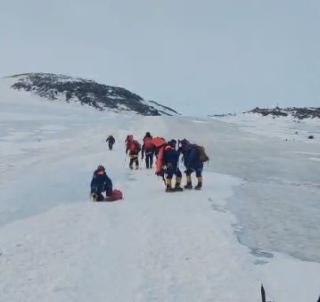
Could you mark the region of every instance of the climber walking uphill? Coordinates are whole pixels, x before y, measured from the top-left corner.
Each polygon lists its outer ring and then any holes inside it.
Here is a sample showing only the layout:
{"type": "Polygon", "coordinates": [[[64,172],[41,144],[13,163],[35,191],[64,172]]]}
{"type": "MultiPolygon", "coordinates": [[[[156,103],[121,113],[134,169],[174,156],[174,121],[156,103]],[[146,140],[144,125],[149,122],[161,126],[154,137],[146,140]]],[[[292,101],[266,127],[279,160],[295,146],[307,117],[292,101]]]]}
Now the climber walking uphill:
{"type": "Polygon", "coordinates": [[[174,140],[172,140],[167,143],[164,143],[160,148],[159,146],[159,151],[157,156],[156,171],[156,175],[164,177],[166,174],[166,181],[165,179],[166,187],[166,192],[172,192],[183,191],[180,185],[181,183],[182,174],[178,167],[179,153],[175,148],[177,142],[174,140]],[[175,187],[172,187],[172,179],[175,174],[176,178],[175,187]]]}
{"type": "Polygon", "coordinates": [[[186,185],[183,187],[186,189],[193,189],[191,175],[194,171],[195,172],[198,182],[194,189],[200,190],[202,188],[203,180],[202,175],[203,167],[203,163],[209,160],[209,158],[206,154],[204,148],[195,144],[191,144],[188,140],[184,139],[180,141],[180,145],[179,150],[183,155],[183,161],[186,168],[185,172],[186,176],[186,185]]]}
{"type": "Polygon", "coordinates": [[[135,169],[138,170],[139,168],[139,153],[141,150],[141,146],[139,142],[133,138],[132,134],[131,136],[127,136],[126,143],[126,154],[129,154],[130,159],[129,164],[129,168],[132,169],[133,169],[133,164],[135,164],[135,169]]]}
{"type": "Polygon", "coordinates": [[[123,198],[122,193],[120,190],[113,190],[113,185],[111,180],[106,173],[105,168],[101,165],[100,164],[94,172],[93,175],[91,182],[91,192],[90,194],[92,201],[115,201],[123,198]],[[102,193],[104,193],[104,191],[106,196],[104,197],[102,193]]]}
{"type": "Polygon", "coordinates": [[[153,160],[155,151],[155,147],[152,141],[153,138],[152,137],[150,133],[148,131],[143,139],[142,151],[141,158],[143,160],[145,156],[146,169],[151,169],[153,165],[153,160]]]}
{"type": "Polygon", "coordinates": [[[113,135],[109,135],[107,139],[106,140],[107,144],[108,143],[109,150],[112,150],[113,146],[115,142],[115,137],[114,139],[113,135]]]}

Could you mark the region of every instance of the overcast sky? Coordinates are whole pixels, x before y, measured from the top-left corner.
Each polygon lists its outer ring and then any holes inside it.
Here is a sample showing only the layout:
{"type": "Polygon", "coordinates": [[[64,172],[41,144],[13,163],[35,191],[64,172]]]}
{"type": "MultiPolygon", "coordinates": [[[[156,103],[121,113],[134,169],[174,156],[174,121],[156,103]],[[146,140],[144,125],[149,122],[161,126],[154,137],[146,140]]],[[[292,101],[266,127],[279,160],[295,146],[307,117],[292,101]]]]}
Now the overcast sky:
{"type": "Polygon", "coordinates": [[[133,91],[147,99],[152,99],[172,107],[185,114],[199,114],[220,113],[269,106],[320,106],[320,0],[141,0],[0,0],[0,76],[33,71],[60,73],[93,79],[107,84],[121,86],[133,91]]]}

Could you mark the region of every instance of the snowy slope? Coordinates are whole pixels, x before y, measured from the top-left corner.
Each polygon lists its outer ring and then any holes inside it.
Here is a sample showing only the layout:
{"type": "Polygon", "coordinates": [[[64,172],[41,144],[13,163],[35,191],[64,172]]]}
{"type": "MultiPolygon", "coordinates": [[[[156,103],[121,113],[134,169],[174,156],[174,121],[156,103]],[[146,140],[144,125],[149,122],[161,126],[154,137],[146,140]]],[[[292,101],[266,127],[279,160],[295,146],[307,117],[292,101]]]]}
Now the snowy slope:
{"type": "Polygon", "coordinates": [[[260,301],[260,283],[264,283],[269,301],[316,301],[320,292],[318,253],[319,238],[314,236],[307,222],[318,218],[319,204],[313,204],[313,200],[319,200],[319,174],[310,167],[320,164],[304,156],[313,150],[312,158],[320,158],[319,146],[302,143],[288,146],[283,154],[284,141],[244,133],[235,126],[208,119],[195,119],[179,117],[138,117],[134,115],[105,114],[72,104],[44,103],[34,99],[26,100],[11,92],[2,90],[0,97],[0,267],[0,301],[56,301],[63,302],[84,301],[206,301],[225,302],[260,301]],[[205,145],[212,159],[211,163],[205,167],[204,188],[201,192],[188,192],[165,195],[162,181],[154,176],[153,171],[129,171],[124,153],[123,140],[129,132],[141,139],[146,131],[171,138],[188,138],[205,145]],[[125,196],[123,201],[108,204],[90,203],[88,197],[91,174],[98,164],[104,164],[116,187],[121,188],[125,196]],[[285,218],[291,221],[291,229],[301,231],[296,237],[313,262],[301,261],[288,255],[299,250],[280,227],[285,218]],[[295,213],[296,199],[292,200],[292,210],[286,200],[286,191],[293,183],[298,183],[297,198],[303,199],[306,187],[314,193],[309,199],[307,212],[295,213]],[[260,190],[268,185],[272,188],[282,183],[286,190],[278,187],[279,199],[269,207],[267,203],[258,203],[260,190]],[[117,139],[115,150],[108,152],[104,140],[111,132],[117,139]],[[253,239],[257,235],[265,245],[250,242],[245,246],[248,233],[253,239]],[[268,155],[269,167],[253,159],[268,155]],[[280,162],[282,169],[292,168],[286,175],[275,169],[280,162]],[[275,233],[288,245],[286,253],[282,247],[275,233]],[[264,227],[263,232],[253,232],[257,225],[264,227]],[[255,217],[243,216],[244,211],[250,211],[255,217]],[[251,194],[244,199],[243,188],[251,194]],[[272,224],[279,226],[273,230],[272,224]]]}
{"type": "Polygon", "coordinates": [[[320,118],[311,118],[299,119],[292,116],[292,115],[276,117],[271,115],[265,116],[256,113],[248,112],[243,114],[219,116],[212,117],[213,119],[239,126],[243,130],[255,134],[277,138],[285,139],[295,141],[295,140],[313,143],[320,143],[320,118]],[[315,136],[316,140],[308,140],[309,135],[315,136]]]}

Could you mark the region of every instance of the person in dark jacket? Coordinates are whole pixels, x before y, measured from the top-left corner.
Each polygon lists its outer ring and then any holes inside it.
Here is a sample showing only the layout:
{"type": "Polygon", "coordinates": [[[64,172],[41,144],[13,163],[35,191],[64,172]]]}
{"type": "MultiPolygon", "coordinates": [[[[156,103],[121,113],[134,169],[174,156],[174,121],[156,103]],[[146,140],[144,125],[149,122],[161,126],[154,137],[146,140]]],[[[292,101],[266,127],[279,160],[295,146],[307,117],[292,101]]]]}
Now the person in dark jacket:
{"type": "Polygon", "coordinates": [[[158,176],[162,176],[166,173],[166,192],[182,191],[181,182],[182,174],[178,166],[179,152],[175,149],[176,145],[176,140],[171,140],[160,149],[157,160],[157,168],[156,173],[158,176]],[[175,188],[172,187],[172,179],[175,174],[176,178],[175,188]]]}
{"type": "Polygon", "coordinates": [[[113,135],[109,135],[107,139],[106,140],[107,144],[108,143],[109,150],[112,150],[113,148],[113,146],[115,142],[115,137],[114,139],[113,135]]]}
{"type": "Polygon", "coordinates": [[[94,200],[98,201],[102,201],[106,199],[105,198],[102,193],[105,192],[107,198],[112,196],[113,188],[112,182],[111,180],[106,173],[105,168],[101,165],[100,164],[94,172],[93,175],[91,182],[91,196],[94,200]]]}
{"type": "Polygon", "coordinates": [[[183,155],[183,161],[186,168],[185,172],[186,176],[186,185],[183,187],[186,189],[191,189],[193,188],[191,175],[194,171],[195,172],[198,182],[196,186],[195,185],[195,189],[199,190],[202,188],[203,178],[202,179],[203,164],[200,160],[199,153],[199,151],[196,144],[191,144],[188,140],[184,139],[180,141],[180,145],[179,150],[183,155]]]}

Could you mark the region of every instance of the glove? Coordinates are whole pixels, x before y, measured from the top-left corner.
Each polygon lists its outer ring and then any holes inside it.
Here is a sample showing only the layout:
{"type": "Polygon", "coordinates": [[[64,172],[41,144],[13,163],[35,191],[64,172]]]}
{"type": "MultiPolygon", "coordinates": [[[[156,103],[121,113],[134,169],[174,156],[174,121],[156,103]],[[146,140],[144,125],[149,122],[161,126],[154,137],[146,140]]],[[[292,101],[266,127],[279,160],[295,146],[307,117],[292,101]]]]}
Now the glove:
{"type": "Polygon", "coordinates": [[[95,199],[97,198],[97,194],[95,193],[90,193],[90,198],[95,199]]]}
{"type": "Polygon", "coordinates": [[[154,173],[158,176],[164,177],[162,176],[164,176],[164,172],[161,170],[162,171],[157,171],[154,173]]]}

